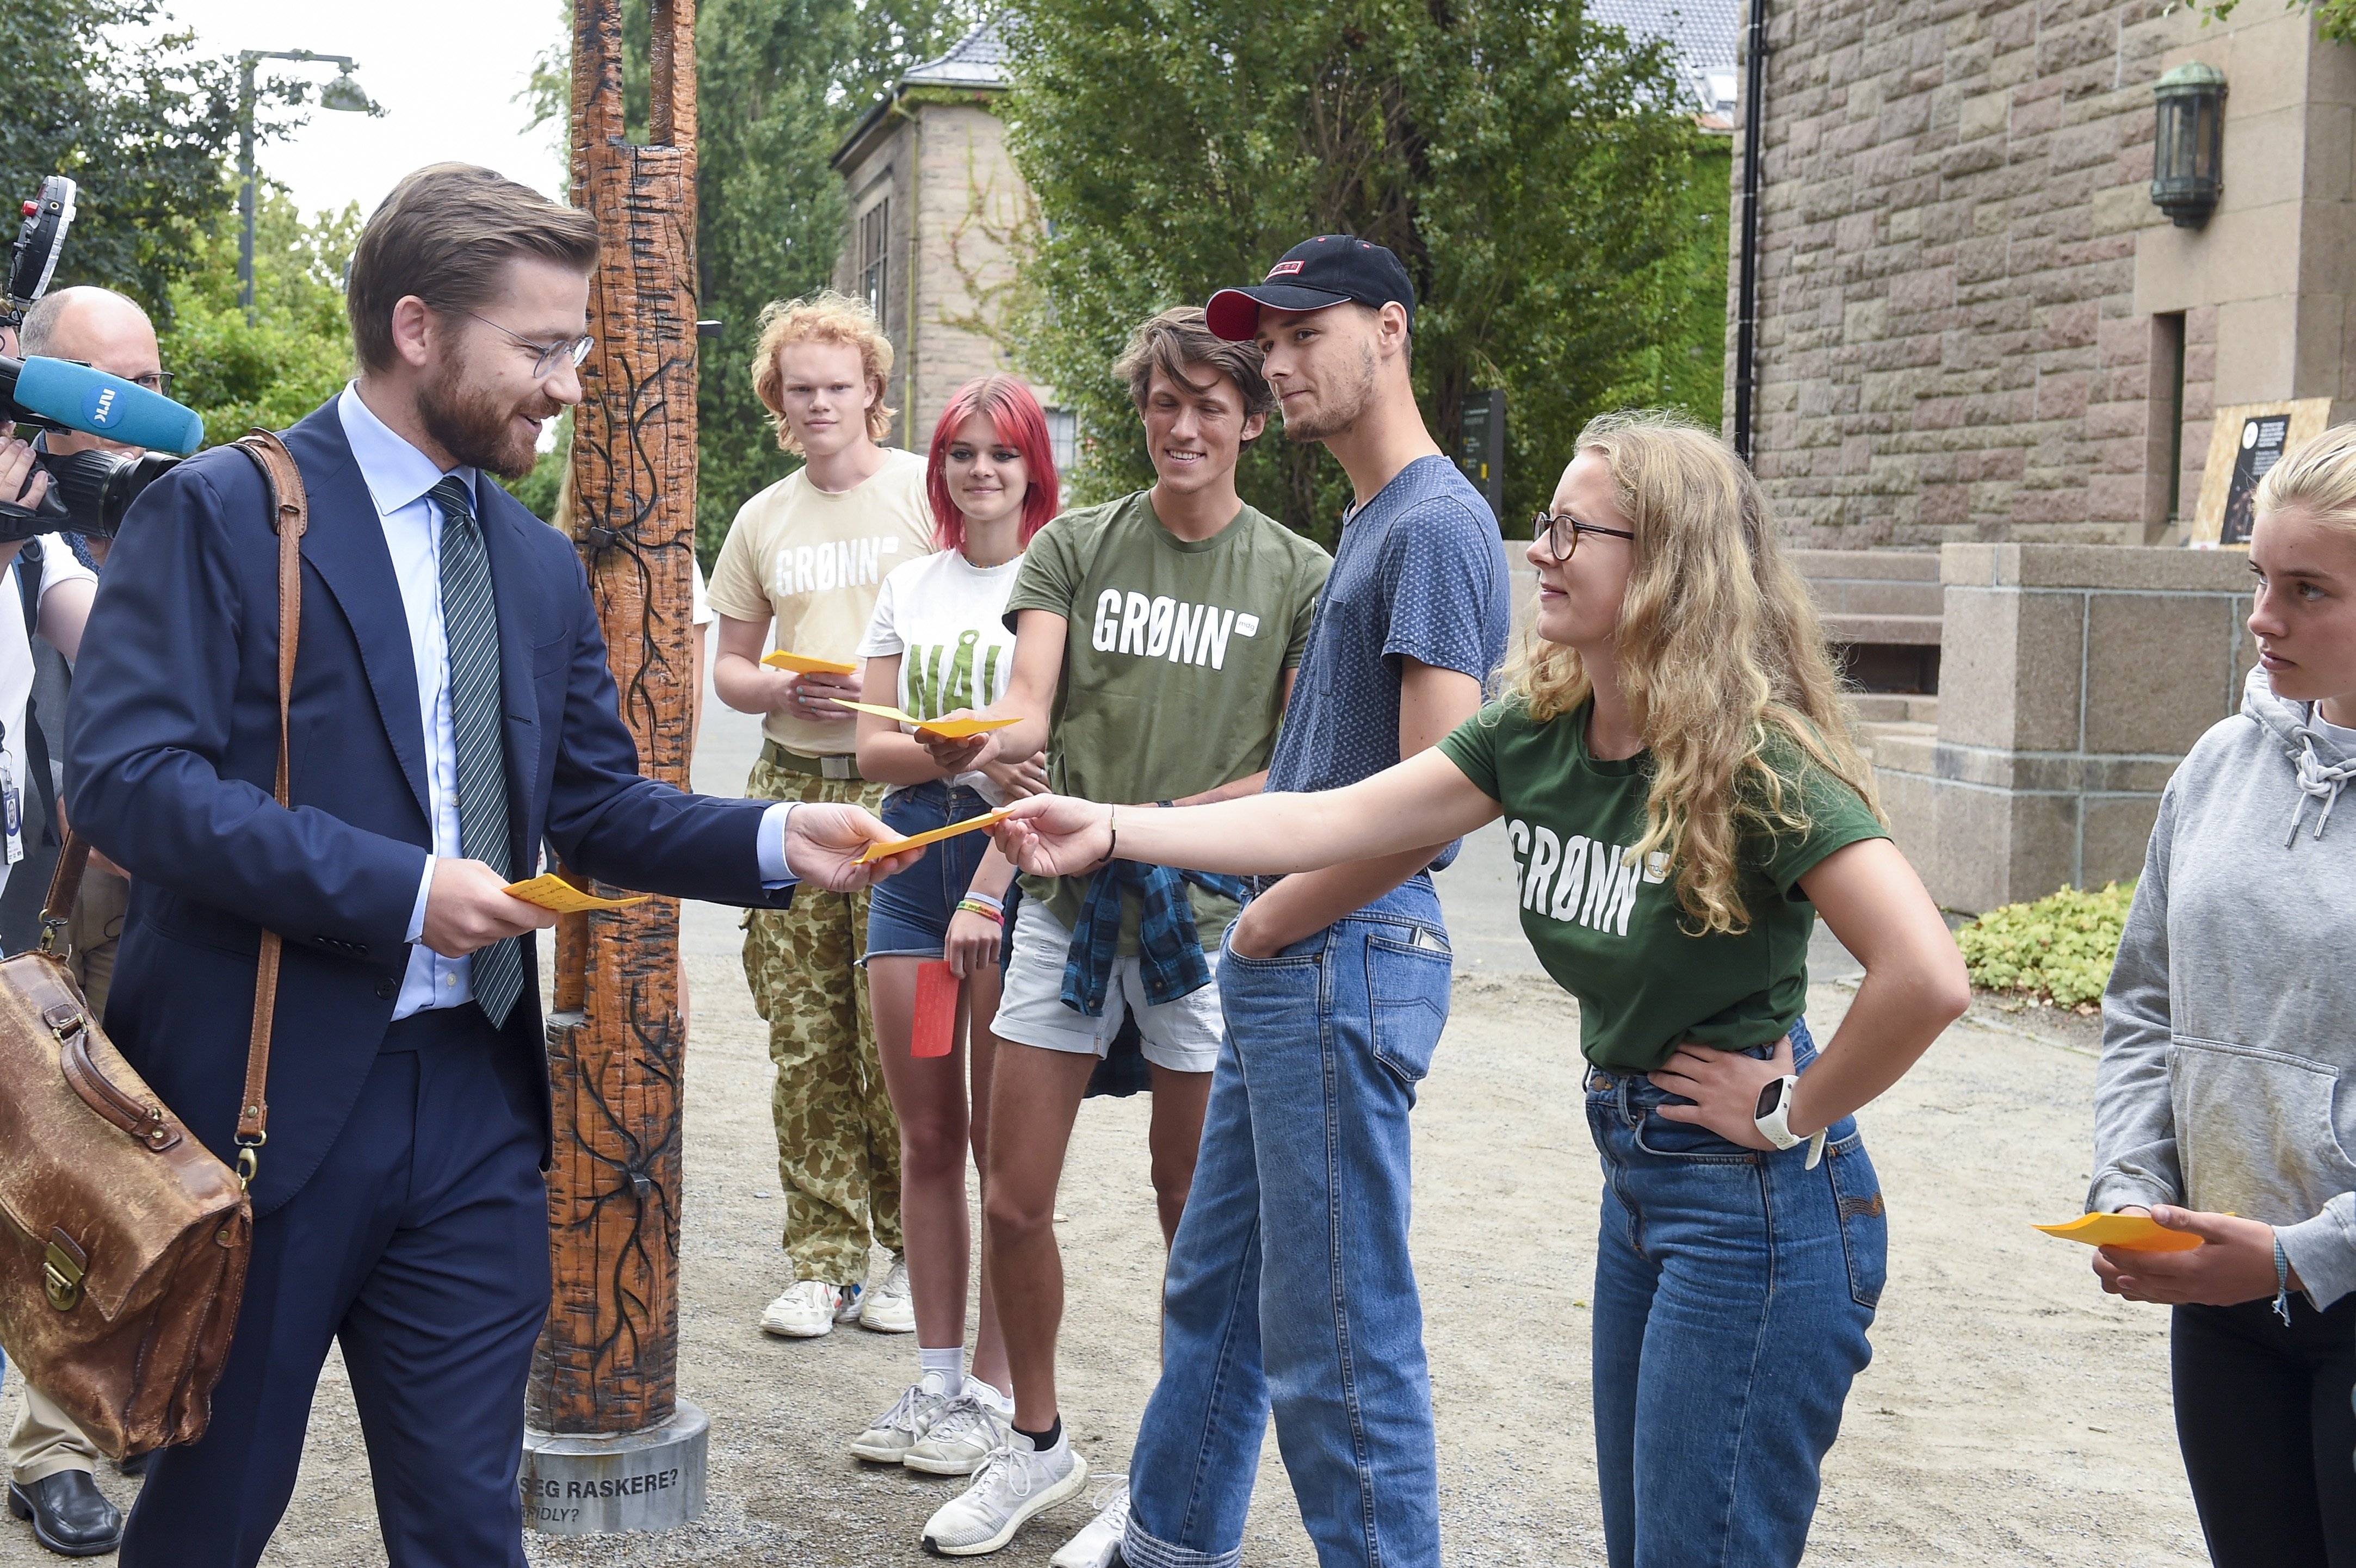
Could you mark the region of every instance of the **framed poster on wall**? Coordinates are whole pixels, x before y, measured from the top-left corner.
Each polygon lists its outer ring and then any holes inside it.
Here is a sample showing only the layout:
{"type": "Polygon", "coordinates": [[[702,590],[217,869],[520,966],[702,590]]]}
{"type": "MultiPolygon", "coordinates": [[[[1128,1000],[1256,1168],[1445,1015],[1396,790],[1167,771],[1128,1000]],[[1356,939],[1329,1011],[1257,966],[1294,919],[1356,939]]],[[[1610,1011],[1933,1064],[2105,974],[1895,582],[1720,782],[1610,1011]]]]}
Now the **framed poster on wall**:
{"type": "Polygon", "coordinates": [[[2246,548],[2254,517],[2254,500],[2258,483],[2282,456],[2324,431],[2329,423],[2331,399],[2309,399],[2223,406],[2216,410],[2196,510],[2186,542],[2193,548],[2246,548]]]}

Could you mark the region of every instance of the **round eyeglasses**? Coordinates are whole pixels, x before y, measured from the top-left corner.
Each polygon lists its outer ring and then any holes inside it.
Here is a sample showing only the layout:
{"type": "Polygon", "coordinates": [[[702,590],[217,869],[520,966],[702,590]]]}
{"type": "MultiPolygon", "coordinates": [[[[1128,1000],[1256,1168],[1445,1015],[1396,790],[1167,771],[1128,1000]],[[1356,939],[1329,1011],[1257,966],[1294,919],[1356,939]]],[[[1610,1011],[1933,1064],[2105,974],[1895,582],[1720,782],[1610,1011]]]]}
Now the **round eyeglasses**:
{"type": "Polygon", "coordinates": [[[1575,553],[1581,535],[1595,534],[1633,541],[1636,536],[1633,532],[1578,521],[1569,515],[1553,516],[1542,511],[1533,518],[1533,539],[1546,541],[1553,557],[1558,562],[1568,561],[1575,553]]]}
{"type": "Polygon", "coordinates": [[[464,313],[476,320],[492,327],[536,355],[532,372],[534,379],[544,379],[563,364],[578,367],[595,345],[594,336],[585,335],[573,339],[544,344],[533,341],[470,310],[464,313]]]}

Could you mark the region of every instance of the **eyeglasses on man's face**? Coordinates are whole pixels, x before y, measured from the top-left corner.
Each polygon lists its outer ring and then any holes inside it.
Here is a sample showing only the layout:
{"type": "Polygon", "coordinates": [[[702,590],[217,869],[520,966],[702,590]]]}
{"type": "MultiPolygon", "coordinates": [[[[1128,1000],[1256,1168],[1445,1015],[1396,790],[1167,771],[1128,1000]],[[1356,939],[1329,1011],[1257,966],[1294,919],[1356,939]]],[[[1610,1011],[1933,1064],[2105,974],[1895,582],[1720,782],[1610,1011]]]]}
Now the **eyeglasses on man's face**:
{"type": "MultiPolygon", "coordinates": [[[[158,369],[123,378],[134,385],[165,397],[170,397],[175,377],[173,373],[158,369]]],[[[64,361],[91,368],[96,368],[87,361],[81,360],[64,361]]]]}
{"type": "Polygon", "coordinates": [[[1557,562],[1568,561],[1575,553],[1581,535],[1595,534],[1633,541],[1636,536],[1632,532],[1578,521],[1568,514],[1554,516],[1541,510],[1533,519],[1533,538],[1546,543],[1557,562]]]}
{"type": "Polygon", "coordinates": [[[465,315],[497,330],[536,356],[531,375],[535,380],[545,379],[562,365],[579,367],[594,346],[594,336],[585,335],[573,339],[543,344],[530,339],[471,310],[465,315]]]}

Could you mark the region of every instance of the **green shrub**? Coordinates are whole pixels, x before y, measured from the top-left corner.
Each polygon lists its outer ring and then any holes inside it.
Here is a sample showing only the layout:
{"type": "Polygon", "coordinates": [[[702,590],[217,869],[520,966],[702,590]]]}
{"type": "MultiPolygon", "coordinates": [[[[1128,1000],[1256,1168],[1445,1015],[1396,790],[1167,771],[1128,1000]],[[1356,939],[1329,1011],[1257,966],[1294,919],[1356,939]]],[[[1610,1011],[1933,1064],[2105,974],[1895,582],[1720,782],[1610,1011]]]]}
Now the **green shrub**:
{"type": "Polygon", "coordinates": [[[2024,993],[2066,1008],[2097,1003],[2111,974],[2136,884],[2131,880],[2091,891],[2064,887],[2042,900],[1992,910],[1955,933],[1973,986],[1987,990],[2024,993]]]}

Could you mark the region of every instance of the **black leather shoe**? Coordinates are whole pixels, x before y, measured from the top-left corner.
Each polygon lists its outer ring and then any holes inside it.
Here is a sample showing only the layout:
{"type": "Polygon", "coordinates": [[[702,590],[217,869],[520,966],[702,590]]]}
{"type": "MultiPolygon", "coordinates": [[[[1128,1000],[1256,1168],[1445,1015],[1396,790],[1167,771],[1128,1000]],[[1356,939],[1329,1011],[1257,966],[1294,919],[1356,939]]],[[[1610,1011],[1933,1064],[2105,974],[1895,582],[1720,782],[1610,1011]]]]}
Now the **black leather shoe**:
{"type": "Polygon", "coordinates": [[[113,1461],[115,1470],[123,1476],[136,1477],[145,1477],[153,1453],[142,1453],[129,1457],[113,1461]]]}
{"type": "Polygon", "coordinates": [[[51,1552],[67,1557],[98,1556],[116,1551],[124,1528],[123,1515],[97,1487],[90,1473],[69,1469],[27,1486],[10,1482],[7,1503],[12,1516],[30,1521],[39,1542],[51,1552]]]}

